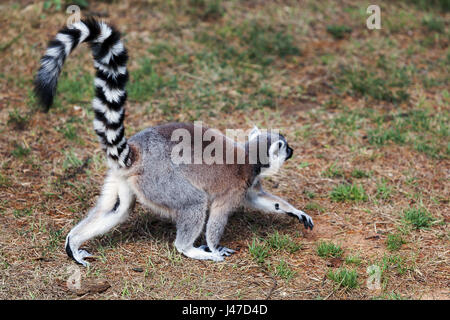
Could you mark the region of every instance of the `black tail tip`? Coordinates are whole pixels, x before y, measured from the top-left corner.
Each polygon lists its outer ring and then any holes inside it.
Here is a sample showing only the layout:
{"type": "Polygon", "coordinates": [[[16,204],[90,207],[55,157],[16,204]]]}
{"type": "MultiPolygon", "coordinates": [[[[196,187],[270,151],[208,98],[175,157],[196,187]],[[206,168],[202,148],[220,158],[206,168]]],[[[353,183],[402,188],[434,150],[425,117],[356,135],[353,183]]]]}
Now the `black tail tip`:
{"type": "Polygon", "coordinates": [[[70,247],[70,238],[68,238],[67,241],[65,249],[67,254],[71,259],[75,260],[73,254],[73,253],[70,247]]]}
{"type": "Polygon", "coordinates": [[[48,112],[53,103],[54,98],[54,94],[52,89],[47,88],[44,86],[42,86],[40,82],[36,80],[34,84],[34,95],[37,99],[37,103],[43,112],[48,112]]]}

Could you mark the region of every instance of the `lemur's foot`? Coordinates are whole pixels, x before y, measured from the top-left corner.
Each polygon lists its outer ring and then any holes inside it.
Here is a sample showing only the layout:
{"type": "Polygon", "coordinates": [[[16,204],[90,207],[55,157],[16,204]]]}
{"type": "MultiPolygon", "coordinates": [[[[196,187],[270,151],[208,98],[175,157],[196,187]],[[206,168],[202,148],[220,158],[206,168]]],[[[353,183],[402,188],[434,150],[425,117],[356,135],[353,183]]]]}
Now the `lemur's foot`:
{"type": "Polygon", "coordinates": [[[66,254],[76,262],[86,267],[90,264],[86,261],[84,259],[92,256],[90,253],[85,250],[76,248],[72,248],[70,242],[69,238],[67,238],[66,245],[66,254]]]}
{"type": "Polygon", "coordinates": [[[314,225],[312,218],[301,210],[297,210],[294,212],[289,212],[287,213],[288,215],[299,219],[299,221],[303,223],[305,228],[308,229],[308,227],[311,231],[313,229],[314,225]]]}
{"type": "Polygon", "coordinates": [[[89,262],[85,261],[84,259],[92,256],[90,253],[85,250],[80,249],[79,251],[73,252],[73,256],[72,258],[78,263],[86,267],[89,265],[89,262]]]}
{"type": "MultiPolygon", "coordinates": [[[[234,250],[226,247],[219,246],[218,248],[217,246],[217,252],[222,256],[229,256],[237,251],[234,250]]],[[[211,252],[211,251],[207,245],[203,245],[198,248],[201,249],[207,252],[211,252]]]]}
{"type": "Polygon", "coordinates": [[[203,246],[198,248],[192,247],[188,249],[181,250],[177,250],[186,256],[194,259],[203,260],[210,260],[214,261],[219,262],[224,260],[223,256],[217,251],[213,252],[204,250],[203,246]]]}
{"type": "Polygon", "coordinates": [[[237,251],[234,250],[226,247],[218,247],[217,249],[222,256],[229,256],[237,251]]]}

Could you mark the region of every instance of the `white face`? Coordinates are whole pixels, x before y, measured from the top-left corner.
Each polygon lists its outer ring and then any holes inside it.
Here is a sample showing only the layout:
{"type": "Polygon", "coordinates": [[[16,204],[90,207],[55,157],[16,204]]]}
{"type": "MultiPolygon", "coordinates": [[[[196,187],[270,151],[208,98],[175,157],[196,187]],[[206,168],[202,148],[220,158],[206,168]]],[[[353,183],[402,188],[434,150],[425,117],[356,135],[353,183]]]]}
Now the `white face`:
{"type": "Polygon", "coordinates": [[[289,156],[287,146],[285,142],[281,140],[279,140],[273,143],[272,143],[269,149],[269,167],[261,169],[261,175],[262,177],[275,175],[289,156]]]}
{"type": "MultiPolygon", "coordinates": [[[[269,167],[262,167],[261,170],[260,176],[264,177],[265,176],[270,176],[276,174],[281,167],[285,161],[291,157],[293,153],[293,149],[288,146],[287,142],[283,139],[276,140],[277,136],[273,136],[272,135],[272,139],[275,137],[275,141],[270,145],[268,153],[269,157],[269,167]]],[[[262,134],[260,130],[255,126],[251,131],[249,135],[249,141],[255,139],[262,134]]],[[[282,138],[279,135],[278,138],[282,138]]]]}

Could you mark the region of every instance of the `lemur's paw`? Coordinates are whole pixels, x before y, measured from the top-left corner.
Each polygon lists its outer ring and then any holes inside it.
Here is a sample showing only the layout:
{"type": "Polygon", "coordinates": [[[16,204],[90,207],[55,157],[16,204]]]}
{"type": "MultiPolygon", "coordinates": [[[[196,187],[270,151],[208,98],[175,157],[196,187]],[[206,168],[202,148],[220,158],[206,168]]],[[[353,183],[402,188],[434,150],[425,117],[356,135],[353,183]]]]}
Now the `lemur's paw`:
{"type": "Polygon", "coordinates": [[[86,267],[90,264],[86,261],[84,259],[92,256],[90,253],[85,250],[76,248],[72,248],[71,245],[69,238],[68,237],[66,244],[66,254],[76,262],[86,267]]]}
{"type": "Polygon", "coordinates": [[[310,230],[312,230],[314,226],[314,224],[312,219],[309,215],[303,214],[301,215],[304,225],[307,230],[309,226],[310,230]]]}
{"type": "Polygon", "coordinates": [[[299,219],[299,221],[303,223],[305,228],[308,229],[308,227],[311,231],[313,229],[314,225],[312,218],[308,215],[302,211],[299,210],[293,213],[289,212],[288,215],[299,219]]]}
{"type": "Polygon", "coordinates": [[[89,266],[89,262],[85,261],[84,259],[92,256],[90,253],[85,250],[80,249],[82,250],[77,250],[73,255],[73,259],[78,263],[84,266],[85,267],[89,266]]]}
{"type": "Polygon", "coordinates": [[[82,249],[78,251],[79,253],[82,257],[83,258],[92,257],[92,254],[91,254],[85,250],[82,249]]]}
{"type": "MultiPolygon", "coordinates": [[[[216,250],[221,256],[229,256],[237,251],[234,250],[226,247],[218,246],[216,250]]],[[[203,250],[206,252],[211,252],[211,251],[207,245],[202,245],[198,248],[203,250]]]]}
{"type": "Polygon", "coordinates": [[[223,247],[218,247],[217,249],[222,256],[229,256],[237,251],[234,250],[229,248],[223,247]]]}
{"type": "Polygon", "coordinates": [[[82,249],[78,249],[78,247],[72,247],[72,244],[69,237],[67,237],[65,247],[67,255],[71,258],[76,262],[84,266],[88,266],[89,264],[88,262],[83,259],[85,258],[93,256],[88,252],[87,251],[82,249]]]}

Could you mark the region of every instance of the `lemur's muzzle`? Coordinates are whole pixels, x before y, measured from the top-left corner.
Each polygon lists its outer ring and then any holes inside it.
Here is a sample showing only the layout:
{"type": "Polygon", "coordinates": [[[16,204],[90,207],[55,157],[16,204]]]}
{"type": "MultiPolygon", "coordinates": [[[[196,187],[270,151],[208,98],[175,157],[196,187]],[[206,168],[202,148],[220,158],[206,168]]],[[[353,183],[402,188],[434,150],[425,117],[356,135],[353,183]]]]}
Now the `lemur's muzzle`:
{"type": "Polygon", "coordinates": [[[289,147],[287,147],[287,156],[285,160],[287,160],[291,158],[293,154],[293,149],[289,147]]]}

